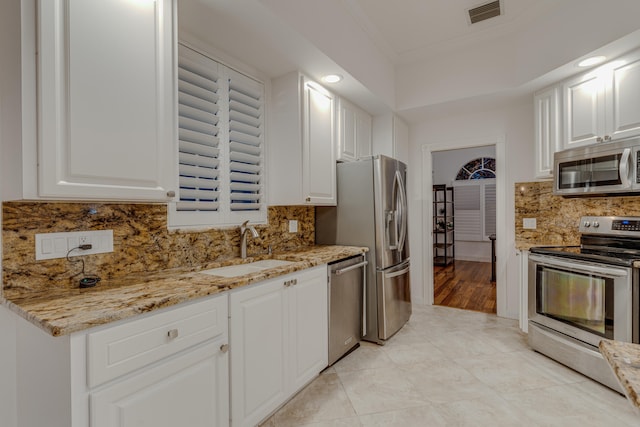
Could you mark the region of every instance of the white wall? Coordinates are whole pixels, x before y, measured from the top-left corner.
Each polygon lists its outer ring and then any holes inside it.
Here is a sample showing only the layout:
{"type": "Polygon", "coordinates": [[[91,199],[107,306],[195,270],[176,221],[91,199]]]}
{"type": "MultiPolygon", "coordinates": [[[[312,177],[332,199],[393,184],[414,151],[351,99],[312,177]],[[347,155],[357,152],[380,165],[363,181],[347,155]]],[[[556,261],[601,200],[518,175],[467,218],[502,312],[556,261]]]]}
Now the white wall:
{"type": "MultiPolygon", "coordinates": [[[[0,201],[21,184],[19,170],[15,168],[15,164],[9,159],[15,159],[13,150],[20,150],[20,104],[20,2],[16,1],[4,2],[0,5],[0,185],[0,201]],[[15,179],[8,180],[12,173],[16,173],[15,179]]],[[[13,427],[17,425],[16,379],[16,329],[15,316],[4,307],[0,306],[0,423],[4,427],[13,427]]],[[[0,236],[0,273],[2,270],[2,241],[0,236]]],[[[0,209],[0,225],[2,222],[2,213],[0,209]]]]}
{"type": "Polygon", "coordinates": [[[506,180],[505,194],[497,195],[503,198],[505,209],[504,216],[507,226],[507,231],[497,244],[503,248],[506,259],[504,263],[506,280],[506,311],[500,315],[511,318],[519,318],[519,301],[518,260],[515,249],[515,206],[513,189],[515,182],[532,180],[534,176],[533,153],[534,135],[533,120],[534,116],[532,96],[481,109],[467,108],[463,105],[451,106],[440,112],[432,112],[427,120],[410,125],[410,214],[412,273],[412,294],[416,303],[423,303],[429,300],[424,291],[424,281],[427,276],[427,269],[431,269],[431,260],[425,259],[422,237],[427,238],[431,230],[423,230],[423,211],[431,202],[431,191],[423,192],[422,147],[426,145],[441,145],[448,141],[453,145],[460,141],[497,140],[504,136],[506,149],[506,161],[505,170],[496,172],[505,174],[506,180]]]}
{"type": "MultiPolygon", "coordinates": [[[[0,4],[0,189],[0,202],[17,193],[21,187],[21,173],[14,159],[19,158],[21,135],[20,42],[20,1],[7,1],[0,4]]],[[[17,423],[16,378],[16,317],[6,308],[0,305],[0,424],[4,427],[15,427],[17,423]]],[[[1,263],[2,243],[0,234],[0,273],[1,263]]],[[[0,225],[2,219],[0,209],[0,225]]]]}

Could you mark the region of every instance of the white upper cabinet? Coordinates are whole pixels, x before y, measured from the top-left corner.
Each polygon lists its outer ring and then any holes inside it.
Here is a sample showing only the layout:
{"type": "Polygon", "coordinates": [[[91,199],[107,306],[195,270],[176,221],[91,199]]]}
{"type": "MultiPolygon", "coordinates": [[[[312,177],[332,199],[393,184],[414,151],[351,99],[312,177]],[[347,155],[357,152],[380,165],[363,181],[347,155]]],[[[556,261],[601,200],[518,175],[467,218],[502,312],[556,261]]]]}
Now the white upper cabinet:
{"type": "Polygon", "coordinates": [[[297,71],[272,80],[272,102],[268,169],[269,205],[336,205],[336,177],[335,152],[336,142],[335,115],[335,96],[297,71]]]}
{"type": "Polygon", "coordinates": [[[610,65],[611,70],[610,83],[607,87],[607,91],[606,95],[608,107],[606,119],[608,135],[613,139],[619,139],[627,137],[636,136],[640,134],[640,52],[635,52],[634,54],[621,58],[621,60],[615,61],[610,65]]]}
{"type": "Polygon", "coordinates": [[[559,150],[560,140],[560,127],[561,123],[559,118],[560,108],[560,88],[556,86],[542,91],[535,94],[534,99],[535,127],[535,168],[536,178],[548,178],[552,176],[553,170],[553,156],[555,152],[559,150]]]}
{"type": "Polygon", "coordinates": [[[569,148],[601,142],[605,134],[605,79],[593,73],[584,75],[580,75],[566,81],[562,86],[564,102],[564,148],[569,148]]]}
{"type": "Polygon", "coordinates": [[[38,193],[41,197],[71,199],[141,200],[170,200],[176,190],[174,169],[175,117],[173,54],[173,0],[136,1],[72,0],[41,0],[38,4],[38,193]]]}
{"type": "Polygon", "coordinates": [[[568,148],[636,136],[640,134],[640,57],[640,52],[636,52],[610,62],[591,71],[565,81],[563,85],[564,141],[563,148],[568,148]]]}
{"type": "Polygon", "coordinates": [[[373,137],[372,142],[374,155],[382,154],[399,160],[407,164],[409,160],[409,136],[407,124],[394,114],[390,113],[385,115],[377,116],[373,118],[373,137]]]}
{"type": "Polygon", "coordinates": [[[354,161],[364,157],[371,156],[372,152],[372,117],[363,110],[343,98],[338,98],[338,146],[337,161],[354,161]]]}

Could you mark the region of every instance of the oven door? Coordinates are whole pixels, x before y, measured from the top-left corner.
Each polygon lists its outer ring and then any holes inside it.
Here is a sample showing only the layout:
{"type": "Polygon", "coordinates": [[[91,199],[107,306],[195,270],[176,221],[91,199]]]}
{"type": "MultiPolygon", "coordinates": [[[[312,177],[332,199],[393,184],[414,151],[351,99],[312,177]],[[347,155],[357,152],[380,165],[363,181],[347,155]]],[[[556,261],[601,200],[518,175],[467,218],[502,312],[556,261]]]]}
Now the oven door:
{"type": "Polygon", "coordinates": [[[633,279],[633,269],[629,268],[535,254],[529,256],[529,320],[594,346],[598,346],[600,339],[605,338],[633,342],[633,302],[634,298],[632,285],[633,279]]]}

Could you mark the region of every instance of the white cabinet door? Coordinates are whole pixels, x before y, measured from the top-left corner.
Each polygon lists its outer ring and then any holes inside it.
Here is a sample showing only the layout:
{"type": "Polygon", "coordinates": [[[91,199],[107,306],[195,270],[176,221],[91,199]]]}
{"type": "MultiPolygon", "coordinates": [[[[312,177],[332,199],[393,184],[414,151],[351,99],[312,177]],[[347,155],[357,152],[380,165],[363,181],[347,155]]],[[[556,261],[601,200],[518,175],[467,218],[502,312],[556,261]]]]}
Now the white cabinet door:
{"type": "Polygon", "coordinates": [[[372,152],[372,143],[371,139],[372,131],[372,119],[370,115],[341,97],[338,101],[338,145],[337,161],[354,161],[360,158],[370,156],[372,152]]]}
{"type": "Polygon", "coordinates": [[[640,135],[640,51],[614,62],[611,71],[611,82],[608,87],[607,98],[608,111],[607,112],[607,135],[614,139],[618,139],[640,135]]]}
{"type": "Polygon", "coordinates": [[[390,113],[383,115],[374,117],[372,123],[372,146],[374,156],[379,154],[398,159],[408,165],[409,158],[409,134],[408,125],[401,120],[397,115],[390,113]]]}
{"type": "Polygon", "coordinates": [[[223,426],[228,425],[228,354],[219,347],[225,343],[221,339],[200,347],[180,357],[175,358],[105,388],[90,395],[91,419],[91,427],[120,427],[139,426],[170,427],[181,426],[200,427],[223,426]]]}
{"type": "Polygon", "coordinates": [[[327,266],[324,265],[257,284],[252,287],[238,290],[230,295],[231,410],[231,417],[233,426],[255,426],[322,371],[328,363],[327,266]]]}
{"type": "Polygon", "coordinates": [[[563,91],[564,143],[565,149],[599,142],[605,133],[605,83],[603,77],[596,73],[590,73],[567,80],[563,85],[563,91]]]}
{"type": "Polygon", "coordinates": [[[336,168],[335,159],[334,96],[329,92],[313,82],[305,79],[303,90],[303,134],[302,138],[303,150],[303,170],[302,185],[305,202],[314,205],[336,205],[336,168]]]}
{"type": "Polygon", "coordinates": [[[337,134],[335,127],[335,100],[332,94],[296,71],[272,80],[271,90],[272,106],[270,113],[269,139],[275,143],[270,144],[268,152],[269,159],[268,164],[269,205],[336,205],[336,187],[335,158],[337,134]]]}
{"type": "Polygon", "coordinates": [[[560,125],[559,114],[560,88],[556,86],[538,93],[534,97],[535,137],[535,168],[536,178],[547,178],[552,176],[553,172],[553,161],[554,153],[560,149],[560,125]]]}
{"type": "Polygon", "coordinates": [[[356,148],[357,158],[362,158],[372,156],[372,117],[364,111],[363,113],[357,116],[356,125],[356,148]]]}
{"type": "Polygon", "coordinates": [[[280,279],[258,284],[251,288],[240,290],[230,295],[230,314],[231,318],[230,337],[231,369],[231,418],[233,426],[254,426],[287,399],[285,373],[288,368],[288,307],[284,285],[280,279]]]}
{"type": "Polygon", "coordinates": [[[290,381],[293,393],[305,385],[328,365],[328,351],[327,270],[326,265],[315,269],[305,271],[297,277],[294,285],[289,288],[290,298],[290,350],[291,360],[290,381]]]}
{"type": "Polygon", "coordinates": [[[175,191],[174,155],[175,145],[173,46],[173,0],[162,0],[142,2],[90,0],[40,0],[38,8],[38,124],[39,195],[45,197],[95,199],[140,200],[169,200],[169,191],[175,191]]]}

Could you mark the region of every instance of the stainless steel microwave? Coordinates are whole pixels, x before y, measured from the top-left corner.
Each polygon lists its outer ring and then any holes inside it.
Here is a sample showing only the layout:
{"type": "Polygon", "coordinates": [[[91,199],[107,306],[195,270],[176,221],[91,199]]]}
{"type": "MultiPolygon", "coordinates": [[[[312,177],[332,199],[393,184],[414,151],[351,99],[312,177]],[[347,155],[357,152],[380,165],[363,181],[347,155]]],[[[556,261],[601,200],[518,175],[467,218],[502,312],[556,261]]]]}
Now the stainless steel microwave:
{"type": "Polygon", "coordinates": [[[565,196],[586,196],[616,194],[640,194],[640,138],[637,137],[619,141],[570,149],[554,153],[554,194],[565,196]]]}

